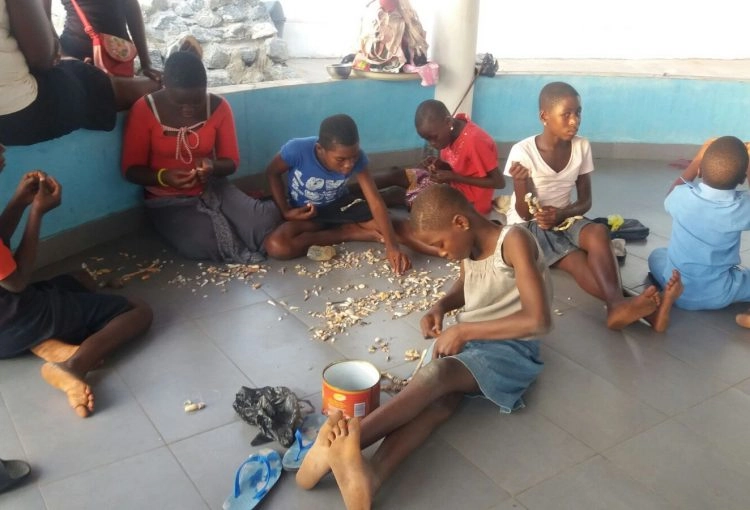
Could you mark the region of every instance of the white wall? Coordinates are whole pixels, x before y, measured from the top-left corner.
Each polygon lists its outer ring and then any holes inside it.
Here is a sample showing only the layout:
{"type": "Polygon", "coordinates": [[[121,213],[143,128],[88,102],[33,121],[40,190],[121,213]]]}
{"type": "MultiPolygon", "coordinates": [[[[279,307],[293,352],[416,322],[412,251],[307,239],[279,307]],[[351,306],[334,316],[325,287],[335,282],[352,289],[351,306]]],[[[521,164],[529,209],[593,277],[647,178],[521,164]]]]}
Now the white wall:
{"type": "Polygon", "coordinates": [[[627,0],[615,2],[596,0],[577,0],[573,3],[559,0],[543,0],[519,2],[509,2],[494,0],[481,0],[480,23],[477,46],[504,58],[621,58],[628,59],[651,58],[712,58],[721,59],[750,58],[750,32],[747,27],[750,16],[750,3],[746,0],[714,0],[707,2],[692,0],[627,0]]]}
{"type": "MultiPolygon", "coordinates": [[[[478,52],[492,52],[497,58],[710,58],[723,59],[750,58],[750,0],[714,0],[707,2],[684,0],[622,0],[618,2],[595,0],[577,0],[571,3],[560,0],[481,0],[478,45],[478,52]]],[[[340,57],[356,49],[362,12],[368,0],[281,0],[287,19],[284,35],[292,57],[340,57]]],[[[440,3],[428,0],[410,0],[430,38],[438,36],[451,38],[451,34],[432,34],[433,10],[440,3]]]]}

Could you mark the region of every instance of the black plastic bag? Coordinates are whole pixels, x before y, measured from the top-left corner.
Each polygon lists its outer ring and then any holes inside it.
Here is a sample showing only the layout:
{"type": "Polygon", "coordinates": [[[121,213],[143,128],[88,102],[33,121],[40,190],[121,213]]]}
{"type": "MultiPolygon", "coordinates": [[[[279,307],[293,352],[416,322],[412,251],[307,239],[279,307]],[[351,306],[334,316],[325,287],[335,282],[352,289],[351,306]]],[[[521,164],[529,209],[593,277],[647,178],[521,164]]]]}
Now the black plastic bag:
{"type": "MultiPolygon", "coordinates": [[[[275,440],[288,449],[295,441],[294,432],[301,425],[303,418],[300,408],[300,400],[289,388],[281,386],[275,387],[249,388],[243,386],[236,395],[233,408],[244,421],[261,429],[258,434],[252,441],[250,445],[254,446],[275,440]]],[[[310,405],[309,401],[302,401],[310,405]]]]}

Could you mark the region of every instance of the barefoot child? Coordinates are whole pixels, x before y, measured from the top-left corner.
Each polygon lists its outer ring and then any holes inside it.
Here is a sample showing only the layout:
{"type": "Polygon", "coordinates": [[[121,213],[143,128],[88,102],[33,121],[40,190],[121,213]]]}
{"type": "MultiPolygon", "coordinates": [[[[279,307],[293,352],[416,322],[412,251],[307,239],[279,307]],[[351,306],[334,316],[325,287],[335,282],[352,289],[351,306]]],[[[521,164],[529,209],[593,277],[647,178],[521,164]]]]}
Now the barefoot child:
{"type": "Polygon", "coordinates": [[[543,88],[539,97],[540,119],[543,125],[543,133],[518,142],[512,147],[505,168],[505,174],[513,178],[514,188],[508,218],[509,224],[526,222],[526,226],[535,236],[543,252],[546,263],[551,267],[559,268],[571,274],[582,289],[605,302],[607,306],[607,327],[619,330],[644,317],[657,332],[666,330],[676,289],[662,297],[652,285],[640,295],[630,299],[624,296],[607,226],[594,223],[583,217],[592,205],[590,173],[594,170],[589,141],[577,135],[581,120],[580,97],[575,89],[567,83],[553,82],[543,88]],[[538,199],[539,207],[530,206],[526,199],[528,193],[538,199]],[[571,192],[575,186],[577,196],[576,202],[571,202],[571,192]]]}
{"type": "MultiPolygon", "coordinates": [[[[0,217],[0,358],[9,358],[30,350],[46,361],[41,370],[43,378],[50,384],[66,393],[70,405],[80,417],[87,417],[94,409],[94,397],[85,379],[87,373],[98,365],[104,357],[116,348],[147,330],[152,320],[152,312],[146,303],[114,295],[96,294],[72,276],[63,275],[44,282],[29,283],[36,256],[42,217],[61,203],[61,188],[55,179],[38,170],[24,174],[16,191],[0,217]],[[14,254],[7,248],[25,209],[29,208],[28,220],[20,243],[14,254]]],[[[0,146],[0,170],[5,166],[4,147],[0,146]]]]}
{"type": "MultiPolygon", "coordinates": [[[[385,205],[367,168],[368,158],[359,146],[359,135],[355,121],[346,115],[340,114],[323,119],[318,137],[299,138],[288,141],[270,163],[266,170],[273,198],[285,221],[266,238],[265,243],[269,256],[279,259],[288,259],[304,256],[310,246],[335,244],[347,241],[367,241],[384,242],[388,259],[395,273],[400,274],[410,268],[410,259],[399,250],[397,230],[402,230],[400,221],[391,222],[385,205]],[[350,177],[355,177],[365,200],[351,197],[345,184],[350,177]],[[282,178],[284,173],[288,175],[286,186],[282,178]]],[[[400,240],[419,249],[411,240],[402,236],[400,240]]]]}
{"type": "Polygon", "coordinates": [[[360,437],[359,424],[355,418],[346,426],[340,425],[341,413],[332,413],[297,473],[297,484],[306,489],[312,488],[330,469],[334,470],[348,509],[369,508],[373,495],[404,459],[424,442],[435,428],[450,417],[465,394],[482,394],[506,413],[523,406],[522,396],[544,366],[539,357],[540,341],[536,339],[550,328],[550,278],[540,251],[532,236],[523,228],[502,226],[489,221],[478,213],[458,190],[443,184],[437,184],[420,193],[413,204],[411,224],[416,236],[425,243],[436,248],[443,258],[463,261],[460,277],[448,293],[435,304],[422,319],[421,328],[425,338],[435,338],[432,349],[432,361],[419,371],[403,391],[362,420],[360,437]],[[383,442],[369,464],[364,464],[358,451],[384,438],[383,442]],[[335,426],[343,427],[355,440],[338,443],[329,437],[335,426]],[[444,314],[461,307],[465,310],[458,316],[458,324],[443,328],[444,314]]]}
{"type": "MultiPolygon", "coordinates": [[[[683,172],[678,184],[674,187],[664,201],[665,208],[672,217],[672,231],[668,247],[655,249],[648,258],[650,272],[661,286],[674,271],[679,271],[685,290],[675,303],[678,307],[689,310],[719,309],[740,301],[750,301],[750,271],[739,266],[741,233],[750,229],[750,197],[746,191],[739,191],[735,188],[745,181],[748,173],[748,150],[743,142],[733,136],[725,136],[709,142],[701,150],[696,158],[697,164],[692,164],[683,172]],[[702,182],[694,182],[697,177],[702,177],[702,182]]],[[[750,315],[741,313],[736,320],[741,326],[750,327],[750,315]]]]}

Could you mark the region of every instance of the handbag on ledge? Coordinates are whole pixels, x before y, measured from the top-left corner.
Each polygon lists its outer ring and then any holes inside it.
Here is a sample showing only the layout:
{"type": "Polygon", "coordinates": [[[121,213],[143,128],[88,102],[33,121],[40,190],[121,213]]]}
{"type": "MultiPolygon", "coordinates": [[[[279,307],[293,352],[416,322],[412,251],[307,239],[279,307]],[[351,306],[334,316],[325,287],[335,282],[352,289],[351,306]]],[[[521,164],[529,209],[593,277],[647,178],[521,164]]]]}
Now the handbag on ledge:
{"type": "Polygon", "coordinates": [[[89,22],[85,14],[78,4],[76,0],[71,0],[72,4],[81,20],[87,35],[91,38],[92,44],[93,61],[94,65],[109,75],[125,77],[134,77],[134,60],[137,55],[137,50],[134,44],[129,40],[109,34],[100,33],[96,32],[89,22]]]}

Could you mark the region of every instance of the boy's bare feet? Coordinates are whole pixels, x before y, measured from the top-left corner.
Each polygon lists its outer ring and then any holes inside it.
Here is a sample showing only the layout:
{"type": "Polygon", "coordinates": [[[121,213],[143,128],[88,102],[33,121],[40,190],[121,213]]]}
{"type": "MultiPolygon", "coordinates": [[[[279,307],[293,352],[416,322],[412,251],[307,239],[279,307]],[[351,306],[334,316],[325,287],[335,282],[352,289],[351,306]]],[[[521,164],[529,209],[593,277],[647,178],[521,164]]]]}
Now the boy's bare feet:
{"type": "Polygon", "coordinates": [[[90,386],[73,373],[69,371],[60,364],[51,362],[46,362],[41,369],[41,373],[46,382],[66,393],[70,405],[75,411],[78,416],[86,418],[94,409],[94,398],[90,386]]]}
{"type": "Polygon", "coordinates": [[[661,300],[657,288],[651,285],[641,294],[632,298],[625,299],[608,310],[607,325],[610,329],[617,330],[622,329],[630,324],[648,316],[654,313],[658,309],[661,300]]]}
{"type": "Polygon", "coordinates": [[[347,422],[342,420],[327,434],[330,440],[329,457],[329,462],[343,497],[347,510],[367,510],[371,508],[373,492],[373,475],[370,467],[361,454],[360,445],[360,422],[358,418],[352,418],[347,422]]]}
{"type": "Polygon", "coordinates": [[[663,292],[661,302],[656,312],[647,319],[656,332],[665,332],[669,325],[671,309],[674,303],[682,293],[684,289],[680,274],[677,270],[673,270],[671,278],[667,283],[663,292]]]}
{"type": "Polygon", "coordinates": [[[79,347],[79,346],[66,343],[56,339],[49,339],[39,344],[31,349],[32,353],[48,362],[59,363],[66,361],[75,354],[79,347]]]}
{"type": "Polygon", "coordinates": [[[330,468],[328,458],[329,454],[330,442],[327,436],[334,426],[343,416],[341,411],[337,410],[329,413],[328,418],[321,428],[315,441],[310,450],[306,455],[296,475],[297,484],[302,488],[307,490],[311,489],[329,472],[330,468]]]}
{"type": "Polygon", "coordinates": [[[376,230],[366,228],[357,223],[352,223],[348,224],[340,225],[341,232],[346,236],[347,240],[353,241],[376,242],[383,243],[385,238],[376,230]]]}

